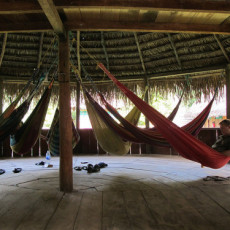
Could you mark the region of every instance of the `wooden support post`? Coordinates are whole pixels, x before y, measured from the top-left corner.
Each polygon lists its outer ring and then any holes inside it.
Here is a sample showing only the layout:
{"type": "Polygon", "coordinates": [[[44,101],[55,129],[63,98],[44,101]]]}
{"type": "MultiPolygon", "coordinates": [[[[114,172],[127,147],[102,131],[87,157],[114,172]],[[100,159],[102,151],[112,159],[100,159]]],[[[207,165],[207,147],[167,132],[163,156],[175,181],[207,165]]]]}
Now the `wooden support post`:
{"type": "Polygon", "coordinates": [[[59,99],[60,127],[59,125],[60,133],[60,190],[64,192],[72,192],[73,188],[72,155],[72,127],[71,112],[70,99],[71,101],[70,94],[70,79],[69,56],[69,36],[67,32],[65,39],[63,36],[59,36],[59,74],[58,78],[59,82],[59,99]]]}
{"type": "MultiPolygon", "coordinates": [[[[3,110],[3,82],[1,78],[0,83],[0,116],[2,114],[3,110]]],[[[2,157],[4,155],[3,148],[3,142],[0,142],[0,153],[2,157]]]]}
{"type": "MultiPolygon", "coordinates": [[[[77,89],[76,96],[76,127],[78,131],[80,127],[80,83],[77,83],[77,87],[76,91],[77,89]]],[[[78,65],[79,75],[80,75],[79,77],[81,78],[81,71],[80,54],[80,31],[77,31],[77,55],[78,65]]]]}
{"type": "MultiPolygon", "coordinates": [[[[149,89],[147,88],[146,92],[145,91],[144,101],[149,104],[149,89]]],[[[149,121],[145,116],[145,122],[146,128],[149,128],[149,121]]],[[[148,86],[149,84],[148,85],[148,80],[146,76],[144,80],[145,84],[145,87],[149,87],[148,86]]]]}
{"type": "Polygon", "coordinates": [[[76,94],[76,127],[78,131],[80,128],[80,85],[81,84],[77,83],[76,94]]]}
{"type": "Polygon", "coordinates": [[[9,34],[5,33],[4,36],[3,41],[2,48],[0,56],[0,65],[1,67],[2,63],[5,51],[7,40],[7,35],[9,34]]]}
{"type": "Polygon", "coordinates": [[[229,120],[230,118],[230,64],[228,64],[226,68],[226,115],[229,120]]]}
{"type": "MultiPolygon", "coordinates": [[[[149,88],[147,88],[146,92],[145,93],[144,101],[149,104],[149,88]]],[[[151,153],[151,146],[148,144],[146,144],[146,152],[147,154],[151,153]]],[[[149,128],[149,121],[145,116],[145,127],[148,128],[149,128]]],[[[145,84],[145,87],[148,87],[148,80],[146,76],[144,80],[145,84]]]]}
{"type": "Polygon", "coordinates": [[[3,110],[3,82],[1,78],[0,80],[0,116],[2,114],[3,110]]]}

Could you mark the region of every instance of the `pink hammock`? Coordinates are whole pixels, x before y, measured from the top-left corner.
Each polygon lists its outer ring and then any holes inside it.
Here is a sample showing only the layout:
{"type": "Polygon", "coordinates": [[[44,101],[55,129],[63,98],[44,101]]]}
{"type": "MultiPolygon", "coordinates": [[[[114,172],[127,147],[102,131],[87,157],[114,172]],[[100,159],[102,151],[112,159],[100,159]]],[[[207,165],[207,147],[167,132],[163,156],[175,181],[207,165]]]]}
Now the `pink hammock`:
{"type": "Polygon", "coordinates": [[[138,97],[120,82],[108,71],[102,63],[97,64],[104,72],[117,86],[136,106],[155,126],[174,148],[180,155],[187,159],[200,163],[201,165],[216,169],[222,167],[227,164],[230,159],[230,157],[222,154],[214,150],[213,149],[197,139],[189,133],[185,131],[166,118],[161,114],[138,97]]]}

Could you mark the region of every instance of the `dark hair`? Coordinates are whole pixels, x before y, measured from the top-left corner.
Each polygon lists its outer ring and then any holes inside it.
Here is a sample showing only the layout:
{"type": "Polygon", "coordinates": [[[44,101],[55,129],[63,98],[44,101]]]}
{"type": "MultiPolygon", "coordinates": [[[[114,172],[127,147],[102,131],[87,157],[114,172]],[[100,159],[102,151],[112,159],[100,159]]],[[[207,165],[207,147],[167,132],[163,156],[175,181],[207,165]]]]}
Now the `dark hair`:
{"type": "Polygon", "coordinates": [[[230,119],[226,119],[222,120],[219,124],[221,125],[230,126],[230,119]]]}

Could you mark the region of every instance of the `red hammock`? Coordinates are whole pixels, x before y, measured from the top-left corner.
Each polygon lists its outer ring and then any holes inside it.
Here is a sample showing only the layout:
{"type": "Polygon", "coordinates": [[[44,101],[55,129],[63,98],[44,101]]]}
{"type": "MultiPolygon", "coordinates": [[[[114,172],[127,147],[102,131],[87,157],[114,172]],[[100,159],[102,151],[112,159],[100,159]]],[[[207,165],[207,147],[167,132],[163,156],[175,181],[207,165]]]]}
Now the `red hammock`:
{"type": "MultiPolygon", "coordinates": [[[[84,91],[85,95],[90,103],[94,108],[97,113],[106,124],[113,130],[122,138],[126,141],[138,143],[147,143],[153,145],[161,146],[166,147],[171,147],[165,138],[160,135],[156,130],[152,129],[145,129],[146,133],[144,132],[139,132],[139,129],[144,130],[137,127],[125,119],[123,118],[124,120],[130,124],[132,128],[126,127],[125,125],[123,126],[117,123],[100,105],[92,98],[85,88],[84,91]]],[[[173,119],[175,116],[181,102],[181,97],[177,105],[169,116],[168,119],[173,119]]],[[[103,100],[103,97],[99,92],[99,97],[100,95],[103,100]]]]}
{"type": "Polygon", "coordinates": [[[168,141],[174,148],[179,154],[185,158],[199,163],[205,166],[216,169],[222,167],[227,164],[230,159],[230,157],[222,154],[214,150],[213,149],[197,139],[189,133],[185,131],[166,118],[161,114],[138,97],[120,82],[108,71],[102,63],[97,64],[107,75],[120,89],[136,106],[155,126],[168,141]]]}
{"type": "MultiPolygon", "coordinates": [[[[153,145],[153,144],[158,146],[167,147],[171,147],[171,146],[168,142],[157,130],[158,129],[145,129],[135,126],[129,122],[118,113],[116,109],[111,106],[104,98],[102,94],[99,94],[103,103],[108,111],[112,113],[121,123],[124,127],[132,133],[143,143],[147,143],[153,145]]],[[[187,131],[194,136],[198,135],[198,134],[200,130],[204,124],[209,114],[212,105],[214,100],[215,95],[213,98],[203,111],[193,120],[186,125],[181,128],[187,131]]],[[[178,108],[180,101],[176,107],[173,111],[172,113],[174,113],[175,109],[179,109],[178,108]]],[[[169,117],[171,117],[170,115],[168,118],[170,121],[169,117]]]]}
{"type": "MultiPolygon", "coordinates": [[[[165,147],[171,147],[167,140],[156,130],[150,129],[143,129],[136,126],[130,123],[119,114],[112,106],[107,103],[101,94],[100,94],[102,101],[106,107],[114,116],[120,120],[122,125],[119,124],[96,102],[85,89],[85,94],[88,99],[90,103],[94,108],[94,109],[105,123],[121,137],[125,140],[130,142],[141,143],[145,143],[158,146],[165,147]]],[[[214,99],[214,97],[209,104],[194,120],[195,125],[185,126],[190,128],[189,131],[195,135],[205,121],[210,111],[212,102],[214,99]],[[203,116],[203,120],[201,119],[203,116]]],[[[178,105],[172,112],[173,114],[176,108],[177,109],[178,105]]]]}

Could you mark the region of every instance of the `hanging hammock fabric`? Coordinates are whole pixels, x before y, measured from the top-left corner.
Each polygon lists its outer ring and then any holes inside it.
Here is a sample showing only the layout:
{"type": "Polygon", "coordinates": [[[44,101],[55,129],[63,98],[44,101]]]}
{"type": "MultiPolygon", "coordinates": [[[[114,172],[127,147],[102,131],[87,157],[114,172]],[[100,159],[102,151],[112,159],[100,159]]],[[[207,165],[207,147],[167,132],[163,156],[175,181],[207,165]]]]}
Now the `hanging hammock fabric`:
{"type": "Polygon", "coordinates": [[[26,121],[10,138],[10,146],[13,151],[18,154],[25,154],[29,152],[36,142],[40,134],[41,130],[46,114],[51,94],[53,82],[53,79],[46,89],[38,103],[35,108],[26,121]]]}
{"type": "MultiPolygon", "coordinates": [[[[125,119],[104,99],[103,95],[100,94],[101,100],[104,105],[105,105],[106,109],[114,115],[121,123],[126,129],[133,133],[137,137],[138,137],[141,142],[146,143],[167,147],[171,147],[167,140],[164,138],[162,136],[156,129],[145,129],[137,127],[131,124],[125,119]]],[[[187,131],[194,136],[197,136],[200,130],[204,124],[207,118],[214,100],[215,96],[213,98],[203,111],[193,120],[186,125],[181,128],[187,131]]],[[[177,106],[175,108],[172,113],[174,113],[175,109],[178,109],[179,101],[177,106]]]]}
{"type": "MultiPolygon", "coordinates": [[[[6,109],[8,110],[7,115],[7,117],[5,113],[5,117],[2,121],[0,127],[0,141],[2,141],[11,134],[20,123],[23,117],[24,117],[28,110],[32,99],[33,99],[33,97],[39,88],[43,80],[41,77],[40,79],[34,87],[30,93],[29,97],[17,108],[16,109],[10,106],[6,109]]],[[[19,101],[24,92],[26,91],[29,84],[29,82],[24,88],[20,94],[14,102],[13,103],[15,108],[16,104],[16,101],[19,101]]]]}
{"type": "MultiPolygon", "coordinates": [[[[30,85],[32,81],[35,81],[35,76],[32,76],[32,77],[27,83],[16,98],[5,110],[0,116],[0,128],[4,123],[6,118],[7,119],[9,117],[16,107],[18,103],[24,94],[27,92],[30,85]]],[[[34,94],[35,91],[39,88],[41,84],[44,79],[44,75],[42,75],[37,79],[36,80],[37,82],[34,88],[30,94],[30,97],[28,98],[32,98],[34,94]]]]}
{"type": "Polygon", "coordinates": [[[102,63],[97,64],[104,72],[118,87],[122,91],[141,111],[155,126],[174,148],[180,155],[187,159],[200,163],[201,165],[216,169],[222,167],[227,164],[230,159],[230,157],[224,155],[216,151],[199,140],[197,139],[189,133],[182,129],[166,118],[161,114],[142,100],[138,97],[120,82],[108,71],[102,63]]]}
{"type": "MultiPolygon", "coordinates": [[[[131,125],[137,124],[137,121],[136,123],[130,122],[130,118],[129,120],[127,115],[124,119],[121,115],[120,115],[116,109],[105,100],[104,96],[100,93],[98,93],[102,102],[105,106],[107,110],[113,114],[124,126],[126,126],[126,122],[131,123],[133,124],[131,125]]],[[[168,117],[168,119],[172,121],[175,117],[179,109],[179,107],[181,103],[183,95],[182,95],[177,104],[173,110],[168,117]]],[[[152,128],[146,128],[143,130],[148,130],[152,131],[156,129],[154,127],[152,128]]],[[[133,109],[137,109],[136,105],[133,109]]],[[[139,109],[138,108],[138,111],[141,111],[139,109]]],[[[140,117],[141,112],[139,114],[140,117]]]]}
{"type": "MultiPolygon", "coordinates": [[[[118,124],[87,92],[86,94],[87,98],[90,103],[94,108],[95,111],[100,117],[107,125],[109,127],[115,132],[122,138],[127,141],[138,143],[147,143],[147,144],[159,146],[164,147],[171,147],[171,146],[165,138],[155,129],[143,129],[133,125],[124,118],[110,105],[106,102],[102,95],[101,94],[102,103],[106,104],[106,108],[120,121],[122,125],[118,124]]],[[[203,126],[200,125],[200,123],[205,123],[205,119],[210,110],[212,102],[210,102],[208,106],[197,116],[198,117],[194,119],[194,121],[198,120],[200,122],[196,122],[195,121],[196,125],[191,125],[189,131],[194,131],[195,135],[198,128],[203,126]],[[204,121],[200,119],[199,118],[203,116],[204,117],[204,121]]],[[[174,112],[175,108],[173,111],[174,112]]]]}
{"type": "MultiPolygon", "coordinates": [[[[55,156],[59,156],[60,135],[59,134],[59,111],[60,110],[56,109],[54,117],[49,131],[47,135],[46,139],[50,153],[55,156]]],[[[72,142],[73,149],[77,145],[80,139],[80,136],[76,129],[74,124],[72,120],[72,135],[73,133],[72,142]]]]}
{"type": "MultiPolygon", "coordinates": [[[[91,96],[86,92],[84,93],[85,97],[85,102],[87,109],[88,113],[94,133],[99,144],[104,151],[114,155],[124,155],[128,153],[130,148],[130,143],[123,140],[108,124],[98,113],[92,103],[91,96]]],[[[104,115],[108,114],[107,113],[106,111],[104,115]]],[[[112,125],[115,125],[115,121],[114,124],[112,125]]]]}
{"type": "Polygon", "coordinates": [[[4,122],[4,120],[8,118],[12,113],[16,107],[18,103],[24,94],[28,89],[32,80],[28,81],[24,88],[21,91],[14,101],[10,104],[0,116],[0,128],[1,126],[4,122]]]}

